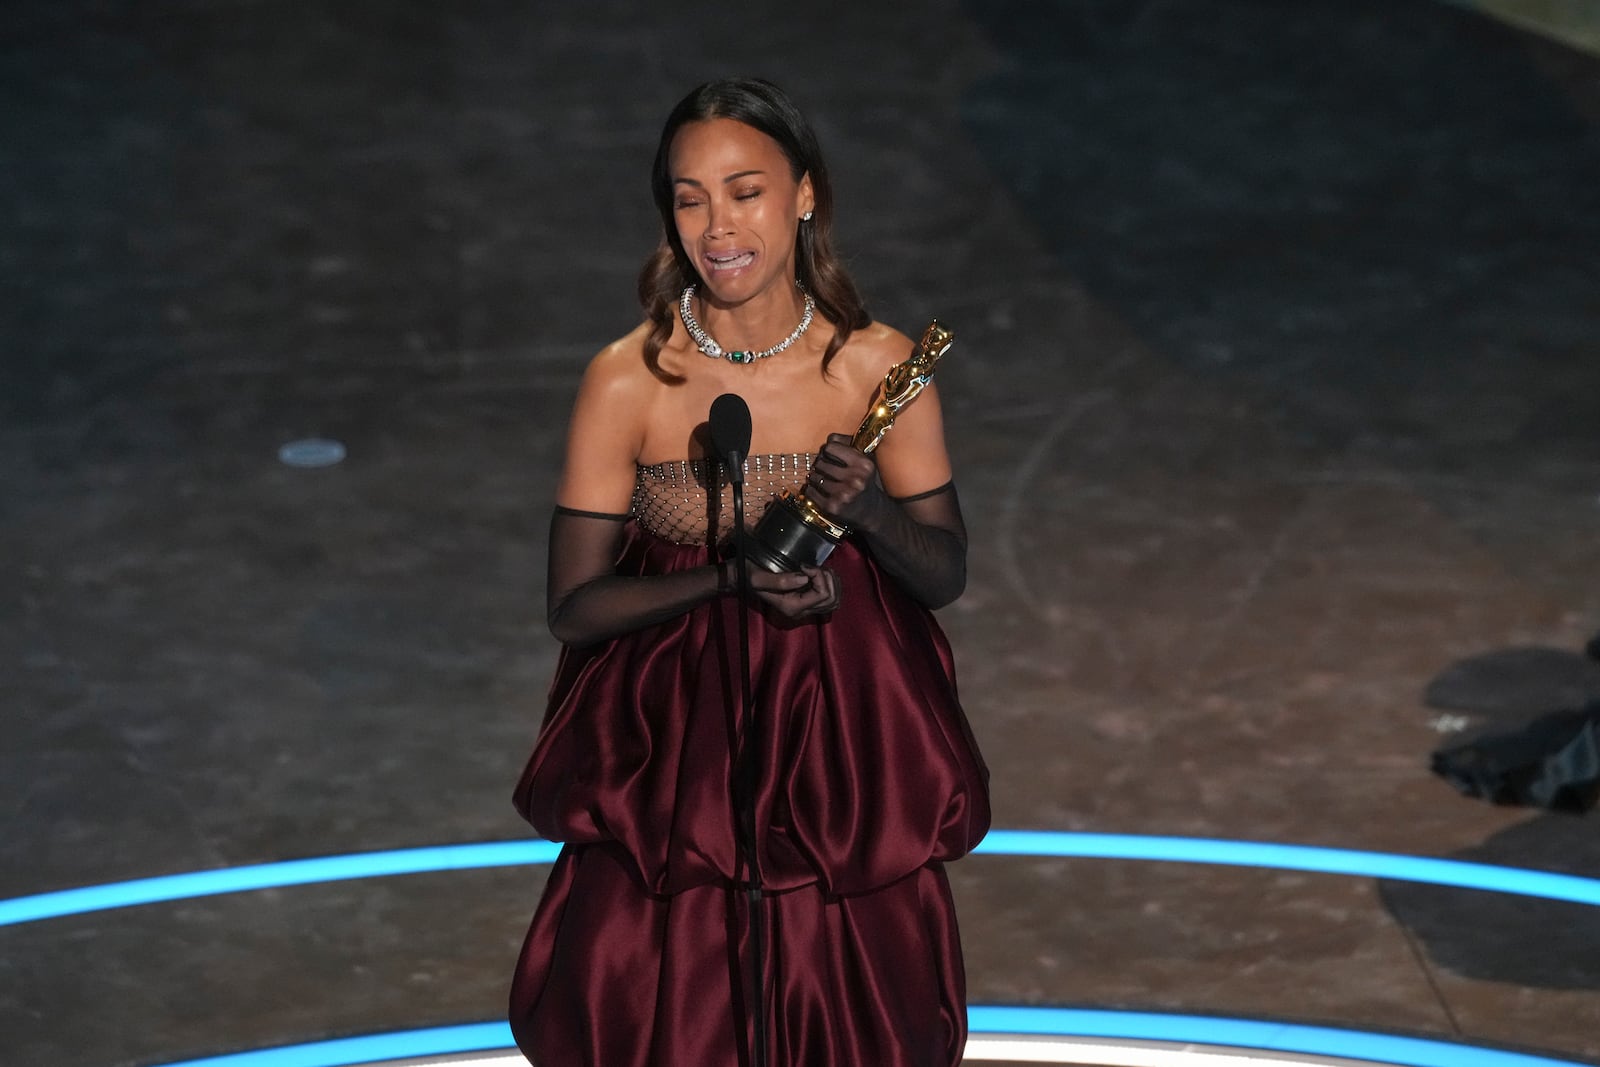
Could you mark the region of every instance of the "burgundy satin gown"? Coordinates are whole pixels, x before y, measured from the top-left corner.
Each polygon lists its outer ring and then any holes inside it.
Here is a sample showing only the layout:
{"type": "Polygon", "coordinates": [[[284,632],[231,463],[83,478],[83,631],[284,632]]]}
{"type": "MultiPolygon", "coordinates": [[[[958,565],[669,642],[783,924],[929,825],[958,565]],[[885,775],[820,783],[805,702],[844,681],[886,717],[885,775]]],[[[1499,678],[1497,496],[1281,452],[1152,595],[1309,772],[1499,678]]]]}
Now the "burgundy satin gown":
{"type": "MultiPolygon", "coordinates": [[[[842,603],[827,619],[789,625],[751,611],[755,715],[761,716],[756,814],[757,848],[768,896],[765,904],[768,1061],[773,1067],[954,1067],[966,1038],[964,972],[944,863],[970,852],[989,827],[987,775],[957,700],[949,645],[934,619],[848,540],[829,559],[842,580],[842,603]]],[[[731,757],[739,730],[737,600],[728,596],[680,617],[589,648],[563,650],[538,743],[515,794],[516,805],[541,836],[565,843],[528,933],[511,990],[511,1025],[522,1052],[538,1067],[747,1067],[752,1021],[748,907],[739,880],[731,757]]],[[[664,541],[629,520],[617,573],[643,576],[702,565],[708,549],[664,541]]]]}

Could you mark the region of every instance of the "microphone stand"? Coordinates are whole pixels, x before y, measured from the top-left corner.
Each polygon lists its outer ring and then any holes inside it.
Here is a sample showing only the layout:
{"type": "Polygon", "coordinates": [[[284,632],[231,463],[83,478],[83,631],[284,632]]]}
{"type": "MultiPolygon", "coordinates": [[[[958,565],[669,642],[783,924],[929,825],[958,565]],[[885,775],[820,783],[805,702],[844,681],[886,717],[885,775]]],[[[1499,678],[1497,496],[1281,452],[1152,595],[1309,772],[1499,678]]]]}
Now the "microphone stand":
{"type": "Polygon", "coordinates": [[[740,682],[739,730],[735,760],[734,779],[739,843],[749,875],[745,885],[754,980],[752,1067],[768,1067],[766,971],[765,964],[765,905],[756,834],[756,758],[760,750],[758,724],[753,713],[753,688],[750,654],[749,612],[753,604],[746,562],[746,542],[744,518],[744,458],[737,448],[726,456],[733,495],[735,564],[737,573],[740,682]]]}

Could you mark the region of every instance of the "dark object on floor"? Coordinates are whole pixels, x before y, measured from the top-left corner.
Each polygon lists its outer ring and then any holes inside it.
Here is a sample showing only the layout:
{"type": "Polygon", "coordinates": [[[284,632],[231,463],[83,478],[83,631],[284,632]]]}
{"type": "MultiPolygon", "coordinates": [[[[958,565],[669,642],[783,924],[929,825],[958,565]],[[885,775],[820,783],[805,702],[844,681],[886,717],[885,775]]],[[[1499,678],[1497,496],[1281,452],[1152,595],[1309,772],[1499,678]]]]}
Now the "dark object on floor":
{"type": "Polygon", "coordinates": [[[1588,656],[1593,659],[1600,660],[1600,632],[1598,632],[1587,642],[1585,650],[1588,656]]]}
{"type": "Polygon", "coordinates": [[[1454,663],[1430,682],[1423,697],[1428,706],[1486,717],[1478,724],[1499,729],[1516,728],[1531,718],[1558,710],[1578,708],[1600,699],[1600,664],[1593,658],[1598,650],[1591,640],[1588,657],[1570,649],[1541,646],[1522,646],[1479,653],[1454,663]]]}
{"type": "Polygon", "coordinates": [[[1592,809],[1600,792],[1600,701],[1592,701],[1579,710],[1565,710],[1542,716],[1515,730],[1487,732],[1440,748],[1432,754],[1431,769],[1466,795],[1483,798],[1497,804],[1522,805],[1579,813],[1592,809]]]}

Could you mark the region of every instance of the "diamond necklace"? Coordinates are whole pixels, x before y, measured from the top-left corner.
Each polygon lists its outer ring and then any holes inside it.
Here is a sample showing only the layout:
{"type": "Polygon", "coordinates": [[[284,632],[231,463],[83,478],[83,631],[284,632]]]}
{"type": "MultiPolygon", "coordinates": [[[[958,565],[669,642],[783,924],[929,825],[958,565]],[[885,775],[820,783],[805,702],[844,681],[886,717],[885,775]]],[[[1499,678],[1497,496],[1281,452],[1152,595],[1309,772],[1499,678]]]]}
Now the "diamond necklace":
{"type": "Polygon", "coordinates": [[[687,331],[701,352],[710,358],[725,358],[734,363],[748,363],[780,353],[792,345],[808,328],[813,320],[814,302],[809,292],[804,294],[804,310],[801,320],[793,332],[780,342],[762,351],[725,351],[700,325],[692,313],[691,302],[696,290],[693,284],[682,290],[679,306],[680,317],[687,331]]]}

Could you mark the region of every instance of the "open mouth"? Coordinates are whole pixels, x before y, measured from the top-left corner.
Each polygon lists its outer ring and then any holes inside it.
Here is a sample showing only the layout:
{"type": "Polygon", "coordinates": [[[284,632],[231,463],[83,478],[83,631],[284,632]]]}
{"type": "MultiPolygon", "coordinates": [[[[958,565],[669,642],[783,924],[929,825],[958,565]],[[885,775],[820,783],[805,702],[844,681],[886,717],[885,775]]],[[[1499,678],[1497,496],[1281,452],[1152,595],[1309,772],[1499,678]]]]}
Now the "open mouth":
{"type": "Polygon", "coordinates": [[[713,271],[725,271],[742,269],[753,263],[756,255],[753,251],[708,254],[704,257],[713,271]]]}

